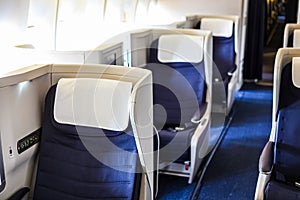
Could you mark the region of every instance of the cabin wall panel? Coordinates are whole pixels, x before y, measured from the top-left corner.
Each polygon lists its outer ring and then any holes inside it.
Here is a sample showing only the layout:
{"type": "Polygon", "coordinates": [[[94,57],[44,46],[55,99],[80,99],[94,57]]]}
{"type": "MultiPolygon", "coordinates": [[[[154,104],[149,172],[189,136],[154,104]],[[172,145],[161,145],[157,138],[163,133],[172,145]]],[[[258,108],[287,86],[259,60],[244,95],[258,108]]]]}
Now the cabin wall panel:
{"type": "Polygon", "coordinates": [[[27,26],[27,22],[29,6],[29,1],[31,0],[1,0],[0,3],[0,36],[1,47],[4,44],[10,45],[11,44],[16,43],[18,39],[22,37],[24,33],[27,26]]]}
{"type": "Polygon", "coordinates": [[[36,145],[22,153],[18,155],[17,148],[17,141],[28,135],[41,127],[42,115],[44,108],[44,104],[45,96],[50,86],[50,75],[47,74],[29,81],[22,82],[17,84],[3,87],[0,88],[0,127],[2,151],[4,163],[4,167],[6,183],[6,186],[4,190],[0,195],[0,199],[5,199],[19,189],[25,186],[29,187],[31,183],[31,177],[33,170],[37,145],[36,145]],[[8,153],[11,148],[12,154],[8,153]]]}
{"type": "Polygon", "coordinates": [[[131,65],[134,67],[140,67],[144,66],[147,62],[147,54],[148,50],[147,49],[148,47],[149,49],[153,39],[153,34],[151,31],[147,30],[145,31],[133,33],[131,35],[131,65]]]}
{"type": "Polygon", "coordinates": [[[158,4],[161,10],[163,10],[168,13],[167,14],[173,21],[180,20],[184,19],[184,16],[195,14],[201,14],[224,15],[236,15],[240,16],[240,15],[242,11],[242,1],[240,0],[209,0],[211,1],[203,0],[191,0],[187,1],[177,0],[158,0],[158,4]]]}
{"type": "Polygon", "coordinates": [[[51,49],[51,50],[55,49],[56,15],[58,0],[30,0],[30,4],[29,9],[27,26],[25,42],[32,44],[35,48],[42,49],[51,49]]]}

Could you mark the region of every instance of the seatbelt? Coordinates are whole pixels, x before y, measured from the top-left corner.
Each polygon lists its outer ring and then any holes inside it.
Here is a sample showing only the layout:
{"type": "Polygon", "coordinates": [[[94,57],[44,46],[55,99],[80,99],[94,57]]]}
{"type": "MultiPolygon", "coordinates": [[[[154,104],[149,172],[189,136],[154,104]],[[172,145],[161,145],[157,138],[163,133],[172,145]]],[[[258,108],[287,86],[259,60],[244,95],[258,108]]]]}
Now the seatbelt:
{"type": "Polygon", "coordinates": [[[187,122],[183,125],[185,126],[177,127],[170,127],[166,130],[168,130],[175,133],[189,129],[194,128],[195,128],[202,122],[202,118],[207,106],[207,104],[202,108],[197,110],[192,117],[190,121],[191,122],[187,122]]]}

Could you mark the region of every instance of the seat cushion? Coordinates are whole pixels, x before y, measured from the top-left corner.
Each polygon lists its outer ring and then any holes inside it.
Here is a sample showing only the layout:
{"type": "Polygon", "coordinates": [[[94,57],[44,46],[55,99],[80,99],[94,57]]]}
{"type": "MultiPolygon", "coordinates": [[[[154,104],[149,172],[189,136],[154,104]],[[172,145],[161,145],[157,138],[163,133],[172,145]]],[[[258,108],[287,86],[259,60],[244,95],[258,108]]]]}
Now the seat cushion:
{"type": "Polygon", "coordinates": [[[190,147],[190,144],[192,136],[195,130],[195,127],[192,127],[185,130],[175,132],[175,131],[170,128],[170,129],[166,130],[162,130],[159,132],[160,142],[160,160],[167,162],[171,162],[175,161],[179,163],[183,163],[184,161],[188,161],[191,159],[190,156],[190,151],[188,151],[190,147]]]}
{"type": "Polygon", "coordinates": [[[265,199],[268,200],[284,200],[282,199],[291,200],[299,200],[300,198],[300,188],[299,188],[289,185],[284,184],[280,182],[274,181],[270,181],[267,185],[265,191],[265,199]]]}
{"type": "Polygon", "coordinates": [[[40,151],[35,189],[34,195],[34,199],[41,199],[45,200],[50,199],[78,200],[89,199],[138,199],[139,192],[140,175],[135,173],[139,166],[137,151],[133,134],[117,131],[111,131],[102,129],[60,124],[55,121],[53,115],[53,109],[56,86],[53,86],[48,93],[46,99],[45,110],[42,134],[40,146],[40,151]]]}

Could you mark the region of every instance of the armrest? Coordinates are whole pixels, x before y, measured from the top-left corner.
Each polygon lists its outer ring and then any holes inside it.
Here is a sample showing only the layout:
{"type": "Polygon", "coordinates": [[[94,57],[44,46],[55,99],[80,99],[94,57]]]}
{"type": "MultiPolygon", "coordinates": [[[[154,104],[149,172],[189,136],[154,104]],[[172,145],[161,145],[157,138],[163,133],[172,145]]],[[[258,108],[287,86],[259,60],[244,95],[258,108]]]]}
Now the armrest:
{"type": "Polygon", "coordinates": [[[227,75],[230,77],[232,77],[237,68],[237,67],[235,64],[234,66],[231,70],[227,72],[227,75]]]}
{"type": "Polygon", "coordinates": [[[259,171],[262,173],[271,173],[273,165],[274,157],[274,142],[269,141],[265,146],[261,154],[259,161],[259,171]]]}
{"type": "Polygon", "coordinates": [[[18,190],[18,191],[13,194],[10,198],[7,199],[10,200],[20,200],[31,190],[27,187],[25,187],[18,190]]]}
{"type": "Polygon", "coordinates": [[[207,107],[207,103],[203,103],[200,107],[198,111],[195,112],[191,120],[192,123],[196,124],[200,123],[202,118],[205,113],[207,107]]]}

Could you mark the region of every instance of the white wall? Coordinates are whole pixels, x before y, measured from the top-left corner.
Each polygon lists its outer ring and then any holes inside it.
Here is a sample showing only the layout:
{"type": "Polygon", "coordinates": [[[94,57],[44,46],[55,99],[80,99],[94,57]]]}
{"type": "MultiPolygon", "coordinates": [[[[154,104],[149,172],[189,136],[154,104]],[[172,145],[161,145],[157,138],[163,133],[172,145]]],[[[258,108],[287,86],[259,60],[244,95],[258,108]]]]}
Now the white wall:
{"type": "Polygon", "coordinates": [[[26,33],[27,37],[25,42],[32,44],[35,48],[40,49],[51,49],[51,50],[55,49],[55,44],[56,16],[56,12],[58,0],[45,1],[37,0],[30,0],[27,25],[28,27],[26,33]]]}
{"type": "Polygon", "coordinates": [[[242,5],[243,1],[241,0],[185,0],[187,1],[179,0],[158,0],[158,4],[160,11],[164,11],[166,16],[170,18],[169,20],[174,21],[182,19],[184,19],[183,17],[187,15],[200,14],[210,14],[217,15],[215,14],[222,15],[240,15],[242,12],[242,5]]]}
{"type": "Polygon", "coordinates": [[[0,40],[1,46],[6,45],[4,44],[9,45],[16,42],[18,38],[21,38],[27,26],[27,20],[29,5],[29,0],[0,0],[0,40]]]}

